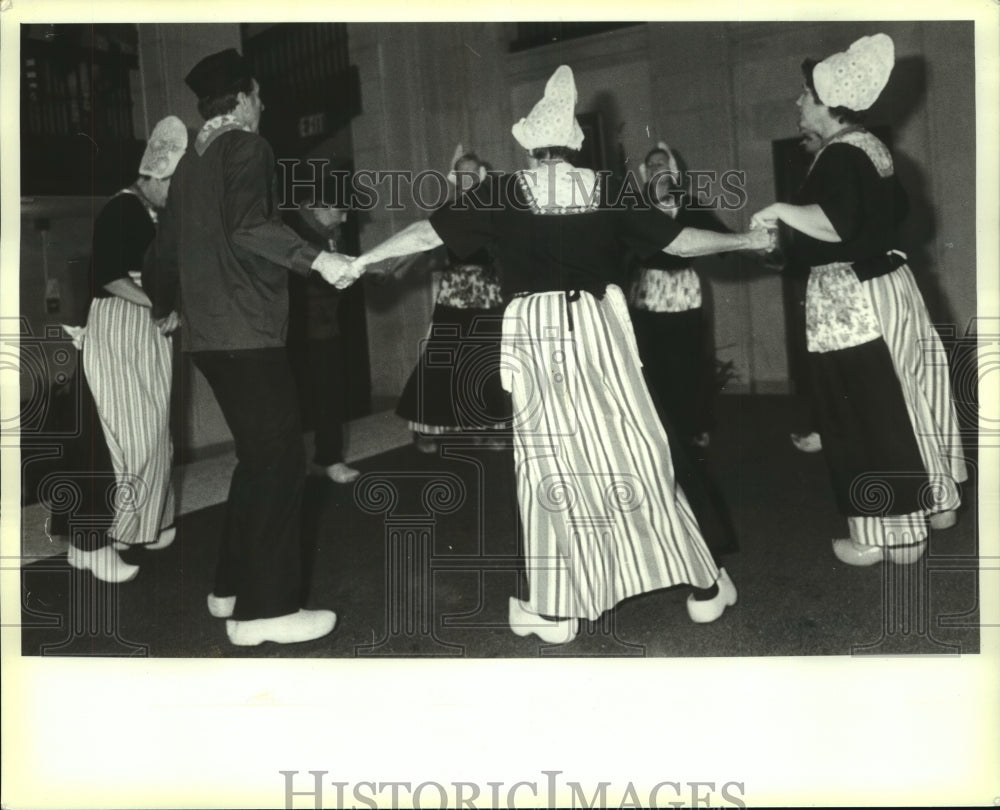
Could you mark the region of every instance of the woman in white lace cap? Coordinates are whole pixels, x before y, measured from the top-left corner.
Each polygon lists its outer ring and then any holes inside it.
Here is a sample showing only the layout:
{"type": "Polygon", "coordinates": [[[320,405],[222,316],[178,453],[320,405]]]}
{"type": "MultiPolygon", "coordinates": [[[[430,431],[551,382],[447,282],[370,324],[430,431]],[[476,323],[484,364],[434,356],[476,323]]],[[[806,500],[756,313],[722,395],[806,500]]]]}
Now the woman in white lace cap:
{"type": "Polygon", "coordinates": [[[794,204],[775,203],[754,215],[752,223],[772,228],[780,221],[791,230],[790,258],[810,268],[806,296],[806,341],[820,432],[839,510],[847,517],[849,537],[833,539],[833,551],[843,563],[865,566],[888,559],[896,563],[915,563],[926,550],[928,529],[952,526],[960,499],[958,484],[966,478],[945,356],[895,233],[906,212],[906,198],[895,174],[888,147],[861,126],[861,114],[875,102],[886,85],[894,63],[894,43],[885,33],[859,38],[846,52],[803,64],[805,83],[798,100],[801,130],[812,130],[824,138],[794,204]]]}
{"type": "Polygon", "coordinates": [[[169,424],[172,348],[168,335],[177,325],[175,316],[158,323],[152,319],[150,300],[140,284],[144,254],[154,238],[158,211],[165,206],[172,173],[187,147],[188,131],[179,118],[170,115],[155,126],[145,150],[136,182],[114,195],[99,213],[94,226],[91,271],[92,296],[83,351],[83,366],[108,444],[117,484],[113,522],[107,533],[112,544],[92,549],[71,547],[68,559],[73,567],[92,570],[99,578],[120,582],[134,577],[139,568],[124,562],[116,552],[129,547],[164,548],[174,540],[174,499],[171,481],[172,449],[169,424]]]}
{"type": "MultiPolygon", "coordinates": [[[[700,447],[707,447],[714,424],[715,374],[715,350],[709,315],[704,307],[701,277],[689,258],[659,252],[637,262],[628,296],[630,312],[648,383],[658,406],[682,440],[700,447]]],[[[674,152],[661,140],[646,156],[639,168],[648,202],[683,226],[722,232],[729,230],[713,213],[686,196],[686,183],[674,152]]]]}
{"type": "Polygon", "coordinates": [[[459,205],[439,209],[428,221],[416,223],[357,259],[358,272],[367,264],[444,244],[461,257],[490,245],[496,253],[505,301],[501,375],[513,405],[515,463],[529,599],[510,598],[508,620],[517,635],[535,634],[548,643],[564,643],[576,637],[580,619],[595,620],[628,597],[684,583],[699,589],[687,602],[693,621],[712,622],[736,601],[736,590],[707,547],[686,498],[674,478],[668,441],[645,386],[625,299],[620,287],[626,250],[645,256],[662,250],[687,255],[769,247],[767,232],[721,234],[685,228],[646,205],[621,206],[608,201],[596,174],[570,163],[584,138],[575,116],[576,90],[571,68],[561,65],[547,82],[544,98],[511,131],[528,154],[531,170],[489,177],[459,205]]]}

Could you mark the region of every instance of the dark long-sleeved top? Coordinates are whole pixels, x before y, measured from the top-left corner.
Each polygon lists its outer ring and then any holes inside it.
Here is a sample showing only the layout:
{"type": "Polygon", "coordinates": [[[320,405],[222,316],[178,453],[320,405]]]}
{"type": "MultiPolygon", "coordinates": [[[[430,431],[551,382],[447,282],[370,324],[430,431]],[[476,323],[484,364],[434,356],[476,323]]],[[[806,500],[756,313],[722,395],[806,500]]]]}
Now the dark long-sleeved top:
{"type": "Polygon", "coordinates": [[[470,192],[467,199],[439,209],[431,216],[430,223],[449,249],[465,261],[485,246],[493,246],[500,273],[503,294],[506,299],[516,294],[560,290],[602,290],[608,283],[624,284],[625,254],[630,249],[638,256],[647,257],[668,246],[684,227],[659,211],[651,208],[628,209],[594,206],[584,210],[547,215],[532,213],[532,204],[514,175],[492,176],[470,192]]]}
{"type": "Polygon", "coordinates": [[[794,233],[790,253],[791,263],[806,266],[818,266],[836,262],[851,262],[859,279],[863,281],[890,271],[899,265],[884,261],[887,253],[898,248],[897,229],[908,209],[906,195],[892,169],[891,157],[883,144],[867,132],[856,133],[853,142],[834,142],[820,152],[795,200],[798,205],[819,204],[842,241],[826,243],[799,232],[794,233]]]}
{"type": "Polygon", "coordinates": [[[278,211],[272,149],[261,136],[236,128],[221,128],[184,155],[173,176],[166,209],[162,214],[156,241],[144,268],[144,285],[153,302],[153,317],[161,317],[176,309],[181,313],[183,346],[186,351],[239,350],[284,346],[288,324],[288,269],[305,276],[320,251],[284,224],[278,211]]]}
{"type": "Polygon", "coordinates": [[[128,192],[121,192],[110,199],[100,211],[94,224],[93,241],[90,268],[90,299],[109,297],[113,294],[106,290],[105,286],[117,280],[129,278],[129,272],[137,272],[142,269],[144,255],[155,237],[155,228],[152,220],[144,205],[136,195],[128,192]]]}

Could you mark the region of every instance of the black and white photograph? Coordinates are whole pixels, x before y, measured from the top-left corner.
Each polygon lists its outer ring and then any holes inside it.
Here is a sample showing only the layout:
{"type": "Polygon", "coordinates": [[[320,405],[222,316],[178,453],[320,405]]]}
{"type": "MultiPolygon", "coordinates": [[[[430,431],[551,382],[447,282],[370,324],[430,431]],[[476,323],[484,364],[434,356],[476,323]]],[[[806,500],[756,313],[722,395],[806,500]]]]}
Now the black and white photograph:
{"type": "Polygon", "coordinates": [[[982,806],[1000,804],[1000,545],[996,362],[1000,330],[997,3],[862,3],[483,7],[197,4],[2,2],[2,279],[3,807],[526,807],[982,806]]]}

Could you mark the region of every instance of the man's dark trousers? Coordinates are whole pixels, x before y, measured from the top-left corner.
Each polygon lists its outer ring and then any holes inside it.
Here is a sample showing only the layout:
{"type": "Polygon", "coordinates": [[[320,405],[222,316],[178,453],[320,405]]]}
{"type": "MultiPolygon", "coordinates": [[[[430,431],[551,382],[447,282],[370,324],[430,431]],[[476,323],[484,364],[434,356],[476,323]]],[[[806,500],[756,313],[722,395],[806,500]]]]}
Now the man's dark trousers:
{"type": "Polygon", "coordinates": [[[194,363],[208,380],[234,438],[237,461],[228,496],[226,519],[213,593],[219,597],[237,596],[233,619],[246,620],[275,617],[295,613],[302,607],[303,579],[301,564],[301,510],[306,470],[297,397],[286,350],[284,346],[234,351],[204,351],[191,353],[194,363]]]}

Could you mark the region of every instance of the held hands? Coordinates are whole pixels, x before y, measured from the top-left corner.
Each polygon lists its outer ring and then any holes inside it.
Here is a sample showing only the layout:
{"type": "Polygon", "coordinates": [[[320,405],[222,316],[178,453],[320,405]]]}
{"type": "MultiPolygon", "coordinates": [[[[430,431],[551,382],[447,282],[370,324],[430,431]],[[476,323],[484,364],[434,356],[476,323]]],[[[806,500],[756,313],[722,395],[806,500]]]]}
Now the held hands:
{"type": "Polygon", "coordinates": [[[384,279],[385,275],[385,268],[373,263],[363,254],[353,259],[350,270],[354,278],[358,278],[362,275],[368,275],[380,279],[384,279]]]}
{"type": "Polygon", "coordinates": [[[380,281],[384,281],[389,274],[387,268],[382,268],[365,255],[354,257],[324,252],[319,255],[313,264],[313,268],[320,272],[324,279],[338,289],[345,289],[350,286],[363,275],[368,274],[380,281]]]}
{"type": "Polygon", "coordinates": [[[776,249],[777,245],[777,231],[776,227],[768,228],[760,226],[755,226],[752,221],[750,229],[745,235],[748,241],[747,250],[758,250],[770,252],[776,249]]]}
{"type": "Polygon", "coordinates": [[[753,249],[758,249],[770,253],[778,249],[778,225],[781,220],[780,213],[780,203],[775,203],[760,210],[751,217],[750,229],[747,235],[754,243],[753,249]]]}
{"type": "Polygon", "coordinates": [[[775,230],[779,220],[780,203],[774,203],[757,212],[751,217],[750,228],[755,229],[761,228],[775,230]]]}
{"type": "Polygon", "coordinates": [[[354,257],[324,251],[319,254],[312,264],[312,268],[318,271],[326,282],[341,290],[345,289],[355,282],[360,274],[354,275],[353,270],[354,257]]]}

